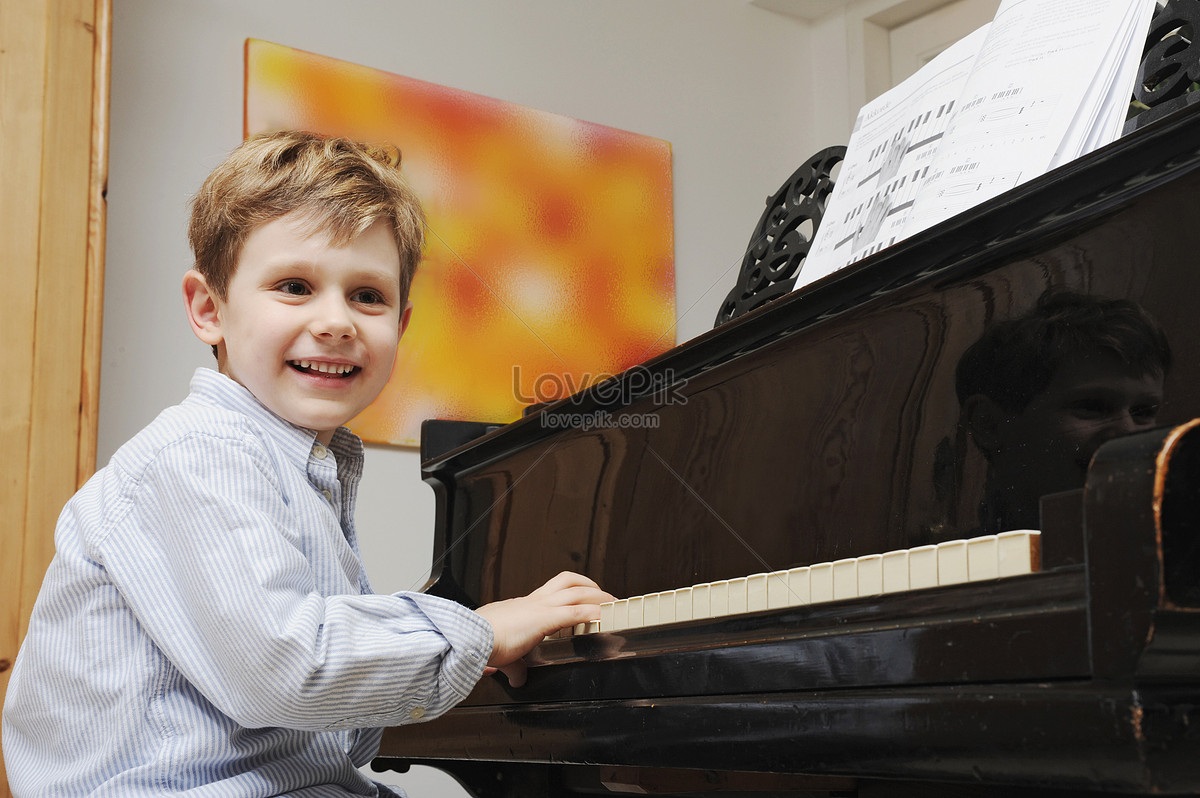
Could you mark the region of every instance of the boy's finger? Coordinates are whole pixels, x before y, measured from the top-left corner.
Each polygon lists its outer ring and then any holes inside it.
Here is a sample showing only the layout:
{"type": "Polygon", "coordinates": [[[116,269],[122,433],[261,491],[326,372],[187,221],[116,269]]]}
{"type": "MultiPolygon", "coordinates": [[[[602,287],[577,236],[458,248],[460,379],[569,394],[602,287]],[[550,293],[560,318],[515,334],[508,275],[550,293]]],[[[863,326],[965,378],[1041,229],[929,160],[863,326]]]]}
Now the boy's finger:
{"type": "Polygon", "coordinates": [[[598,584],[590,578],[571,571],[561,571],[532,593],[535,595],[556,592],[575,587],[584,587],[599,588],[598,584]]]}
{"type": "Polygon", "coordinates": [[[527,667],[523,659],[519,659],[497,669],[504,673],[511,687],[520,687],[525,684],[527,677],[527,667]]]}

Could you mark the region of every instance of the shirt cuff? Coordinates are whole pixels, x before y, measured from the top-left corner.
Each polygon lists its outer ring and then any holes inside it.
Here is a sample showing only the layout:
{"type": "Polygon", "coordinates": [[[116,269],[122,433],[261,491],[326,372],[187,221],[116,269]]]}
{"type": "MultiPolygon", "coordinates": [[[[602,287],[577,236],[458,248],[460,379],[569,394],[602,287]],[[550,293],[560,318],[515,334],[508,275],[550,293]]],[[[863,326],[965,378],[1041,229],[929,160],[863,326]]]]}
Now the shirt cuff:
{"type": "Polygon", "coordinates": [[[455,601],[422,593],[402,593],[403,597],[412,601],[429,619],[450,644],[450,648],[443,662],[442,677],[450,688],[461,698],[465,698],[478,682],[491,655],[494,643],[494,631],[486,619],[455,601]]]}

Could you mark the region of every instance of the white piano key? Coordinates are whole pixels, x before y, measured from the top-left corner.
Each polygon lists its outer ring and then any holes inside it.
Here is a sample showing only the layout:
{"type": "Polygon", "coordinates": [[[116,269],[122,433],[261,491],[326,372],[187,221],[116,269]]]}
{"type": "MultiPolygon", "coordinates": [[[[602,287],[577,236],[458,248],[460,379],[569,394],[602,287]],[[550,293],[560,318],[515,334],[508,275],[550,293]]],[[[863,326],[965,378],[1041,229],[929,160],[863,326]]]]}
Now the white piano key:
{"type": "Polygon", "coordinates": [[[881,565],[884,593],[901,592],[908,590],[910,581],[909,576],[909,550],[895,550],[881,554],[881,565]]]}
{"type": "Polygon", "coordinates": [[[788,571],[776,571],[767,575],[767,608],[780,608],[792,605],[788,582],[788,571]]]}
{"type": "Polygon", "coordinates": [[[909,589],[913,590],[937,586],[937,550],[935,545],[924,545],[909,550],[909,589]]]}
{"type": "Polygon", "coordinates": [[[857,596],[857,561],[852,558],[843,558],[832,563],[832,585],[833,599],[837,600],[853,598],[857,596]]]}
{"type": "Polygon", "coordinates": [[[857,596],[871,596],[883,593],[882,554],[872,554],[858,558],[857,573],[857,596]]]}
{"type": "Polygon", "coordinates": [[[768,608],[767,584],[768,574],[760,573],[747,577],[747,611],[752,612],[768,608]]]}
{"type": "Polygon", "coordinates": [[[977,581],[997,578],[999,575],[998,542],[995,534],[967,540],[968,569],[968,580],[977,581]]]}
{"type": "Polygon", "coordinates": [[[712,616],[710,605],[710,585],[706,583],[696,585],[692,586],[691,591],[692,612],[691,615],[692,619],[704,619],[712,616]]]}
{"type": "Polygon", "coordinates": [[[644,598],[640,596],[628,598],[627,613],[627,629],[635,629],[645,627],[643,608],[644,598]]]}
{"type": "Polygon", "coordinates": [[[612,631],[618,631],[626,629],[629,625],[628,613],[629,599],[621,599],[615,602],[613,612],[613,622],[612,631]]]}
{"type": "Polygon", "coordinates": [[[651,626],[658,625],[659,621],[659,593],[651,593],[643,596],[642,598],[643,626],[651,626]]]}
{"type": "Polygon", "coordinates": [[[693,619],[692,597],[693,591],[693,587],[685,587],[675,591],[675,618],[676,622],[691,620],[693,619]]]}
{"type": "Polygon", "coordinates": [[[738,577],[728,580],[728,614],[744,614],[747,610],[747,577],[738,577]]]}
{"type": "Polygon", "coordinates": [[[937,544],[937,577],[939,585],[957,584],[968,581],[967,540],[953,540],[937,544]]]}
{"type": "Polygon", "coordinates": [[[709,583],[709,591],[710,617],[714,618],[723,616],[729,614],[729,584],[727,580],[720,580],[709,583]]]}
{"type": "Polygon", "coordinates": [[[806,566],[789,569],[788,574],[789,600],[792,606],[806,605],[811,603],[811,568],[806,566]]]}
{"type": "Polygon", "coordinates": [[[813,564],[809,567],[810,599],[812,604],[833,601],[832,562],[813,564]]]}
{"type": "Polygon", "coordinates": [[[1021,575],[1040,570],[1040,532],[1031,530],[1021,530],[1000,533],[997,537],[998,567],[999,575],[1003,577],[1021,575]]]}
{"type": "Polygon", "coordinates": [[[676,603],[674,591],[663,591],[658,594],[659,599],[658,604],[659,617],[658,621],[660,624],[673,623],[676,619],[676,603]]]}
{"type": "Polygon", "coordinates": [[[607,602],[600,605],[599,629],[602,631],[611,631],[613,628],[613,615],[615,602],[607,602]]]}

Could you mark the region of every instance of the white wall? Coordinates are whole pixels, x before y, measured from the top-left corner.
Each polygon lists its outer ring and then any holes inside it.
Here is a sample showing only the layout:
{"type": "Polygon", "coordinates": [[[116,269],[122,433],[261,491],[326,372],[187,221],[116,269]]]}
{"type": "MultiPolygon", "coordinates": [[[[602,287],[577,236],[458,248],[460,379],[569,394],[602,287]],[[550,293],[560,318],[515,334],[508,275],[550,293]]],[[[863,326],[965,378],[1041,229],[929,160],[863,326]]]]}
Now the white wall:
{"type": "MultiPolygon", "coordinates": [[[[114,0],[109,206],[99,452],[99,463],[164,407],[183,398],[193,369],[213,362],[207,348],[192,337],[183,313],[179,283],[191,260],[185,238],[187,201],[206,175],[242,137],[243,40],[251,36],[392,72],[668,140],[674,154],[677,309],[680,342],[706,331],[737,274],[740,258],[768,195],[815,149],[844,141],[848,131],[845,108],[832,121],[812,90],[817,77],[806,23],[734,0],[509,0],[503,3],[441,0],[114,0]]],[[[410,450],[370,446],[358,516],[365,557],[377,591],[418,588],[428,572],[433,526],[432,492],[419,481],[418,457],[410,450]]],[[[425,794],[446,795],[445,787],[421,789],[425,794]]]]}

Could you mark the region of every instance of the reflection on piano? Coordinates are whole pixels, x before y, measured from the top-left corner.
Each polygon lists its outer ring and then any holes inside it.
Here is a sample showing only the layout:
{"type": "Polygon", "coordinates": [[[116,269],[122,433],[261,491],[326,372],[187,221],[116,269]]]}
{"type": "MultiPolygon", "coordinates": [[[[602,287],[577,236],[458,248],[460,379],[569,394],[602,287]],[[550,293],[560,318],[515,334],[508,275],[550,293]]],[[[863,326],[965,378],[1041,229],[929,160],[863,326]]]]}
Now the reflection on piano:
{"type": "Polygon", "coordinates": [[[831,587],[838,562],[869,562],[889,551],[939,551],[938,544],[976,537],[988,465],[962,421],[954,380],[957,361],[986,328],[1028,312],[1048,288],[1133,300],[1162,326],[1174,356],[1153,428],[1104,442],[1076,486],[1057,485],[1040,499],[1040,568],[1029,573],[772,607],[746,604],[745,612],[598,631],[547,640],[531,654],[527,686],[511,690],[501,676],[486,678],[460,707],[429,723],[386,730],[379,767],[431,764],[451,772],[478,796],[609,794],[956,795],[1200,792],[1200,435],[1200,338],[1194,332],[1200,288],[1195,231],[1200,215],[1200,114],[1191,109],[1159,120],[1098,151],[818,282],[751,311],[625,374],[498,428],[466,423],[430,424],[423,447],[424,475],[438,496],[437,559],[431,591],[474,605],[528,592],[560,569],[584,572],[616,596],[639,597],[715,584],[827,563],[831,587]]]}

